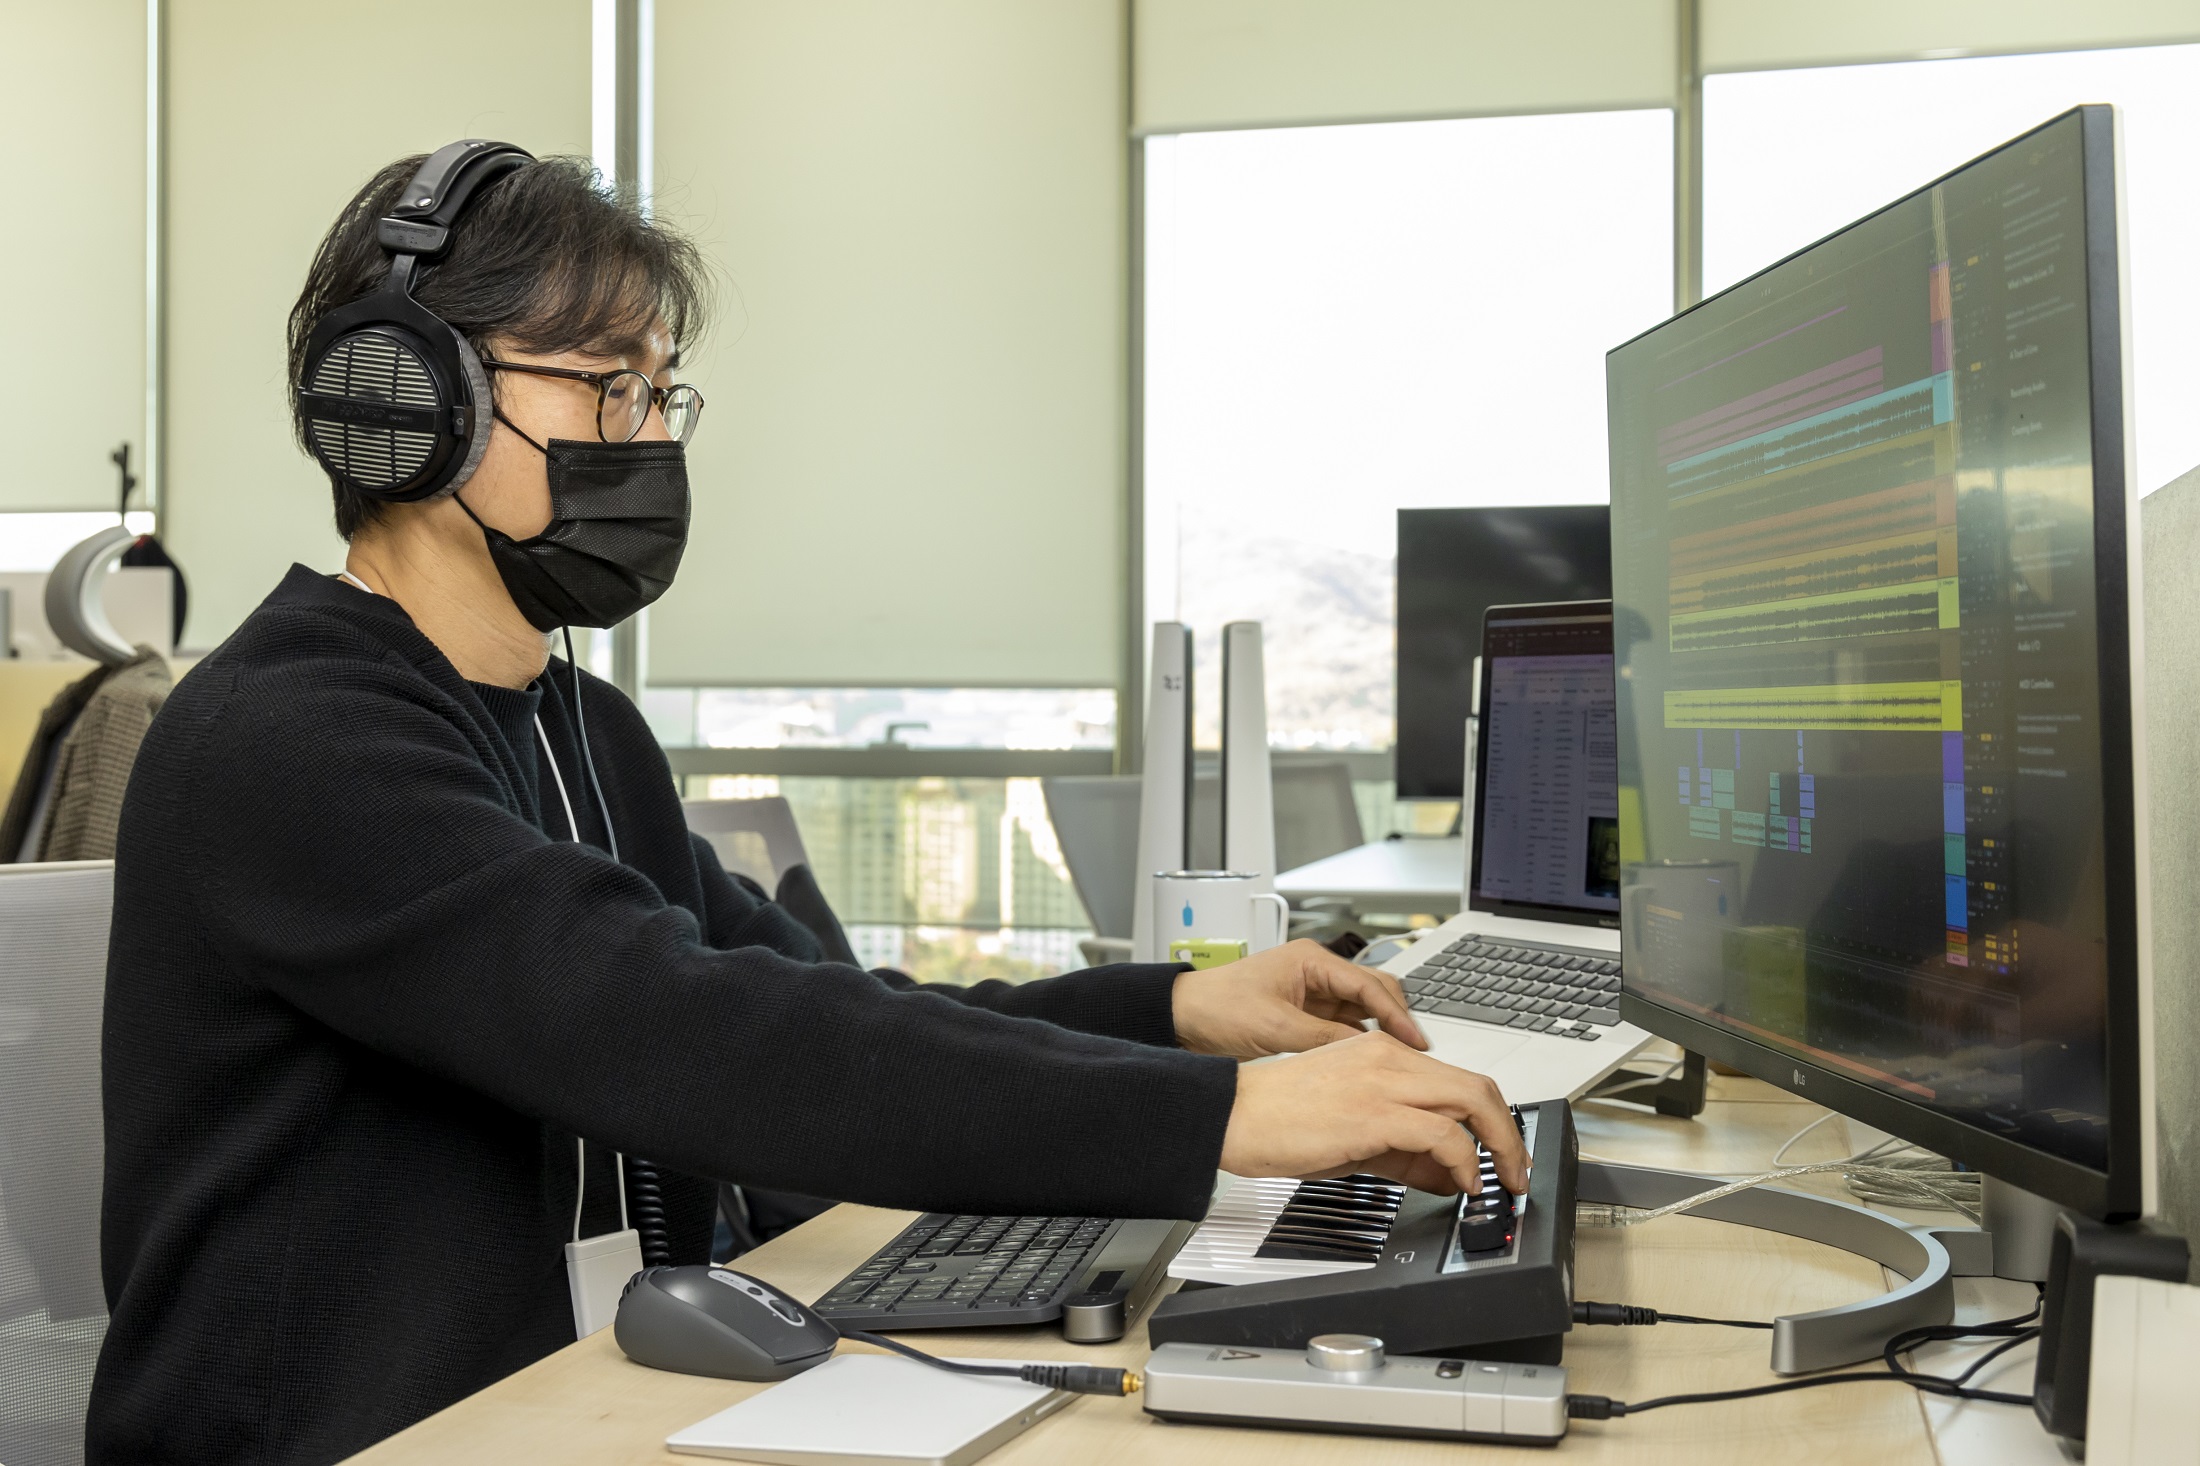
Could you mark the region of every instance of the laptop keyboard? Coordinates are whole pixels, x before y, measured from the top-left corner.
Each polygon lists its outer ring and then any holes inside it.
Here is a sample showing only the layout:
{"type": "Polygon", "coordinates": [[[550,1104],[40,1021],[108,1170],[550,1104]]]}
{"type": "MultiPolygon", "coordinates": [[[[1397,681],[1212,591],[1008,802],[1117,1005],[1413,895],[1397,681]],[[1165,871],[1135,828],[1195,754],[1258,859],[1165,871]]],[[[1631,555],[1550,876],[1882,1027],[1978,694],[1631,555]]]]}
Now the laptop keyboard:
{"type": "Polygon", "coordinates": [[[1618,998],[1622,983],[1620,960],[1604,954],[1503,942],[1472,934],[1447,946],[1401,980],[1411,1009],[1589,1041],[1619,1021],[1618,998]]]}

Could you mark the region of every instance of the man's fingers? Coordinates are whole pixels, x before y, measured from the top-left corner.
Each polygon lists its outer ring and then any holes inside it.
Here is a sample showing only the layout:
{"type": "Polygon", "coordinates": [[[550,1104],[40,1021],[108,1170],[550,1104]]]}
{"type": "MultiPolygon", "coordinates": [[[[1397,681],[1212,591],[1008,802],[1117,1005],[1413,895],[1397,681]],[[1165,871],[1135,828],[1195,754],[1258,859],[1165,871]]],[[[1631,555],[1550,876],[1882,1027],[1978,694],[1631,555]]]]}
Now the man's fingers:
{"type": "Polygon", "coordinates": [[[1385,1032],[1416,1049],[1427,1050],[1428,1042],[1408,1009],[1402,988],[1394,977],[1375,968],[1356,966],[1325,951],[1308,973],[1309,980],[1335,1000],[1353,1005],[1376,1020],[1385,1032]]]}
{"type": "Polygon", "coordinates": [[[1476,1193],[1480,1188],[1480,1159],[1472,1137],[1456,1123],[1439,1115],[1417,1110],[1402,1110],[1395,1113],[1387,1134],[1391,1149],[1423,1155],[1433,1168],[1427,1178],[1444,1184],[1420,1187],[1443,1195],[1452,1192],[1476,1193]]]}
{"type": "Polygon", "coordinates": [[[1527,1184],[1527,1156],[1520,1132],[1500,1091],[1488,1078],[1418,1055],[1402,1054],[1390,1090],[1393,1100],[1465,1124],[1491,1153],[1500,1181],[1515,1195],[1525,1191],[1527,1184]]]}
{"type": "Polygon", "coordinates": [[[1303,1052],[1332,1043],[1363,1036],[1366,1031],[1355,1026],[1325,1019],[1300,1012],[1291,1015],[1278,1045],[1279,1052],[1303,1052]]]}

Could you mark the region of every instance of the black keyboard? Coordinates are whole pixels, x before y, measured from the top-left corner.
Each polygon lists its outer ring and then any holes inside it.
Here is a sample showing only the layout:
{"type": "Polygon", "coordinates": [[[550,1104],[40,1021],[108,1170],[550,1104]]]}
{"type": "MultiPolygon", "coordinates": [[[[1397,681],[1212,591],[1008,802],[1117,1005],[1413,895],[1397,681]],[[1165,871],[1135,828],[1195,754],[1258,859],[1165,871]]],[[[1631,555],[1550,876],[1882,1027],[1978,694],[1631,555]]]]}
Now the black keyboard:
{"type": "Polygon", "coordinates": [[[1505,942],[1471,933],[1441,950],[1401,980],[1411,1009],[1586,1040],[1618,1023],[1622,965],[1616,956],[1588,950],[1505,942]]]}
{"type": "Polygon", "coordinates": [[[1120,1298],[1125,1318],[1135,1315],[1192,1227],[1188,1222],[1077,1217],[952,1215],[927,1213],[814,1303],[821,1317],[845,1328],[912,1329],[1036,1324],[1060,1320],[1065,1300],[1080,1296],[1120,1298]]]}

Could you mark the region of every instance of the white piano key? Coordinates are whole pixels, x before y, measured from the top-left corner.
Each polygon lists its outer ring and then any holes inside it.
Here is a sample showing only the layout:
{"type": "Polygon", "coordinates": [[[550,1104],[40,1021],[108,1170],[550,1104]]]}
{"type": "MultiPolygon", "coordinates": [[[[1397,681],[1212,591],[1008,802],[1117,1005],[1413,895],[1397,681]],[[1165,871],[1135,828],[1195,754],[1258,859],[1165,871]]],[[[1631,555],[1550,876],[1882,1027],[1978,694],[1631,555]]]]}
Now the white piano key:
{"type": "Polygon", "coordinates": [[[1254,1256],[1302,1184],[1294,1178],[1235,1178],[1212,1205],[1209,1215],[1170,1263],[1169,1275],[1181,1280],[1220,1284],[1235,1284],[1326,1275],[1373,1268],[1375,1263],[1261,1258],[1254,1256]]]}

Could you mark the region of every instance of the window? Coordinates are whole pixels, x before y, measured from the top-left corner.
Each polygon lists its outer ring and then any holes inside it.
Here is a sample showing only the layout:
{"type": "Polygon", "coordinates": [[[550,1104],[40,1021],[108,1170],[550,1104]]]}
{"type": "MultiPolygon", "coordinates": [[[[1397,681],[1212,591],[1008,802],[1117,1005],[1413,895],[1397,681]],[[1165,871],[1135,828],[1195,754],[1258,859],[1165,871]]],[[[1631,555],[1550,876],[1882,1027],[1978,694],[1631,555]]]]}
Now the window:
{"type": "Polygon", "coordinates": [[[1231,619],[1263,622],[1271,741],[1288,749],[1384,749],[1392,743],[1394,511],[1403,506],[1595,502],[1607,497],[1602,353],[1671,311],[1671,114],[1661,110],[1189,134],[1146,142],[1144,562],[1146,620],[1184,619],[1198,631],[1199,742],[1217,741],[1218,628],[1231,619]]]}
{"type": "Polygon", "coordinates": [[[689,798],[787,798],[814,874],[865,964],[897,967],[923,979],[972,982],[995,978],[1017,982],[1083,966],[1076,942],[1092,932],[1047,814],[1041,782],[1037,779],[784,777],[716,774],[689,776],[685,788],[689,798]]]}
{"type": "Polygon", "coordinates": [[[2138,487],[2148,493],[2200,462],[2200,418],[2190,406],[2200,391],[2200,366],[2186,345],[2200,329],[2200,282],[2185,260],[2200,225],[2200,201],[2190,184],[2191,159],[2200,148],[2200,46],[2189,45],[1836,67],[1712,76],[1705,80],[1705,280],[1707,293],[1728,285],[2078,103],[2111,102],[2123,108],[2126,217],[2138,487]]]}

